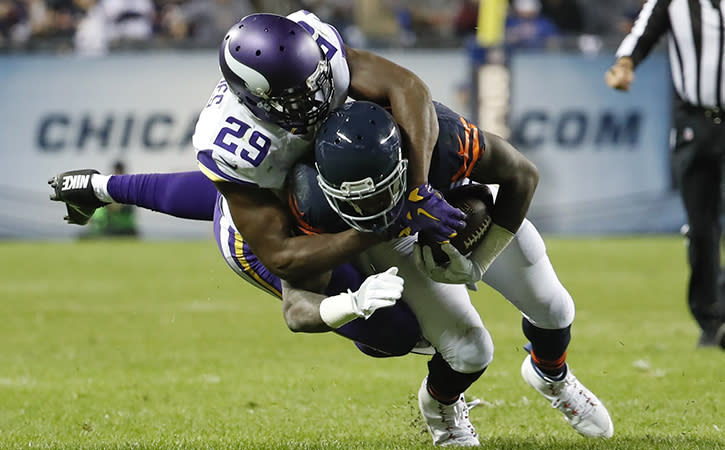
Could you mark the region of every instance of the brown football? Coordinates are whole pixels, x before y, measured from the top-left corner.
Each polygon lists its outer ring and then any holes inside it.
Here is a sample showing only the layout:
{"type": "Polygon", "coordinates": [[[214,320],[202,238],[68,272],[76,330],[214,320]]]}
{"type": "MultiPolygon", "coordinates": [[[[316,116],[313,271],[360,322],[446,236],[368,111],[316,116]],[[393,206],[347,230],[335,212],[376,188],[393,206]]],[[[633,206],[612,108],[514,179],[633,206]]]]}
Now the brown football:
{"type": "MultiPolygon", "coordinates": [[[[467,215],[466,227],[450,240],[452,245],[465,256],[478,246],[483,239],[491,223],[491,212],[494,204],[492,192],[486,185],[478,184],[470,184],[455,188],[444,194],[447,201],[453,206],[463,211],[467,215]]],[[[439,244],[426,231],[418,233],[418,240],[421,245],[430,246],[436,263],[443,264],[447,262],[449,258],[441,249],[439,244]]]]}

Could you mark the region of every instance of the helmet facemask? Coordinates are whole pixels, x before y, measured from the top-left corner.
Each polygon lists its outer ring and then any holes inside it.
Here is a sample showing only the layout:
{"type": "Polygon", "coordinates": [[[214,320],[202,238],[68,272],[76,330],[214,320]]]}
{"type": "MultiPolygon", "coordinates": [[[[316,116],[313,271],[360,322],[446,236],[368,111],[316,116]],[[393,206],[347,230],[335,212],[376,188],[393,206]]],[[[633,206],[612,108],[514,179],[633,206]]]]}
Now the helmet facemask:
{"type": "Polygon", "coordinates": [[[256,98],[248,98],[256,103],[256,107],[264,111],[269,119],[282,126],[290,128],[311,126],[320,122],[328,113],[333,99],[334,91],[331,66],[328,60],[322,57],[317,66],[316,70],[308,77],[304,86],[287,89],[279,95],[272,95],[268,96],[263,94],[256,98]]]}
{"type": "Polygon", "coordinates": [[[403,209],[403,197],[406,191],[407,160],[400,158],[396,167],[388,176],[377,184],[369,177],[357,181],[344,182],[337,188],[324,179],[322,175],[318,175],[318,183],[332,209],[351,227],[361,232],[383,232],[396,221],[403,209]]]}

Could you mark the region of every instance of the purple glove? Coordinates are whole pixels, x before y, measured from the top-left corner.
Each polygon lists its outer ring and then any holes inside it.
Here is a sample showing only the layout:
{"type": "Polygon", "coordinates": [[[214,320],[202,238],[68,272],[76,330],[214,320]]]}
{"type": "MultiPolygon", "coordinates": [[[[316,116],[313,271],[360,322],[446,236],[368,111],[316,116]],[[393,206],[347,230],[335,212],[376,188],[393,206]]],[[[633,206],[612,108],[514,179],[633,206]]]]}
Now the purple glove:
{"type": "Polygon", "coordinates": [[[456,235],[458,230],[464,229],[466,216],[462,211],[450,205],[439,192],[427,183],[410,190],[406,199],[401,220],[404,227],[399,236],[412,234],[426,229],[437,242],[448,242],[450,238],[456,235]]]}

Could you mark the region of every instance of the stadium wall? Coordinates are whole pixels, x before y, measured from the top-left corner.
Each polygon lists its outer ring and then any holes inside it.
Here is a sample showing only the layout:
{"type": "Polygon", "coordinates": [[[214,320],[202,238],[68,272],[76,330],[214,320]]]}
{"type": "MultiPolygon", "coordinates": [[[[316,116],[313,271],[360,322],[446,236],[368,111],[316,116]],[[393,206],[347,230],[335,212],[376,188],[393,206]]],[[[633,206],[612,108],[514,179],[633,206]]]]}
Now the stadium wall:
{"type": "Polygon", "coordinates": [[[508,121],[512,142],[534,162],[540,170],[541,178],[530,215],[539,228],[548,232],[567,233],[676,232],[685,221],[678,194],[673,184],[669,158],[669,135],[671,112],[671,86],[668,62],[665,53],[655,53],[638,68],[633,89],[627,93],[613,91],[604,84],[603,75],[612,63],[612,55],[592,56],[562,53],[517,53],[511,59],[511,107],[508,121]]]}
{"type": "MultiPolygon", "coordinates": [[[[47,178],[65,169],[93,167],[106,172],[115,160],[123,160],[131,172],[195,170],[194,152],[189,143],[196,118],[220,76],[214,51],[166,51],[118,53],[102,58],[82,58],[70,55],[0,55],[0,93],[4,103],[0,113],[0,162],[5,169],[0,186],[0,238],[41,239],[73,238],[82,229],[63,224],[64,206],[48,201],[47,178]]],[[[649,85],[648,76],[638,74],[638,85],[648,86],[648,103],[639,103],[640,94],[624,99],[602,101],[602,90],[581,92],[565,88],[598,71],[603,61],[596,61],[596,70],[573,57],[556,74],[560,90],[535,88],[543,82],[536,71],[552,65],[549,58],[533,56],[514,63],[511,122],[528,155],[542,167],[542,180],[557,180],[552,186],[543,181],[534,212],[542,216],[538,224],[545,231],[567,229],[547,214],[554,210],[566,212],[568,207],[578,210],[592,198],[582,195],[583,188],[599,193],[603,201],[635,194],[651,189],[666,190],[666,183],[642,182],[649,175],[633,170],[632,161],[650,164],[651,179],[660,180],[666,170],[663,163],[666,150],[663,140],[670,115],[662,106],[667,102],[665,85],[649,85]],[[601,128],[602,115],[611,109],[617,110],[613,126],[623,127],[623,137],[632,135],[627,126],[619,124],[633,110],[639,115],[637,140],[624,149],[617,140],[597,146],[596,122],[601,128]],[[597,176],[575,168],[581,164],[608,169],[597,176]],[[574,187],[576,180],[561,174],[579,171],[588,183],[574,187]],[[609,192],[616,172],[616,193],[609,192]],[[577,129],[588,120],[585,132],[577,129]],[[556,145],[563,136],[566,147],[556,145]],[[587,138],[576,139],[580,132],[587,138]]],[[[419,74],[430,86],[435,98],[462,112],[474,111],[470,92],[472,67],[465,52],[448,50],[386,51],[378,52],[419,74]]],[[[140,212],[138,225],[143,236],[152,239],[210,237],[211,224],[177,219],[150,212],[140,212]]],[[[632,222],[614,230],[647,231],[661,229],[660,223],[643,228],[639,222],[632,222]]],[[[601,81],[601,73],[597,73],[595,82],[601,81]]]]}

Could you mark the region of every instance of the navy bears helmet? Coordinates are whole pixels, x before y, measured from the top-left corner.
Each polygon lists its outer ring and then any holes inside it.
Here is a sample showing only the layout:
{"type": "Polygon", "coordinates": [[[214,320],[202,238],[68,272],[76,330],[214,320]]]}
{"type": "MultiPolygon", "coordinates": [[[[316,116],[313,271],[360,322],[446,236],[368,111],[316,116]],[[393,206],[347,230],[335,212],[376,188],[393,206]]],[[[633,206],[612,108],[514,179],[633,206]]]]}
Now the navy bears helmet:
{"type": "Polygon", "coordinates": [[[353,101],[333,111],[320,127],[315,140],[315,155],[319,185],[333,210],[352,228],[367,232],[384,232],[398,217],[402,211],[406,185],[407,160],[402,157],[401,138],[400,131],[392,116],[381,106],[365,101],[353,101]]]}

